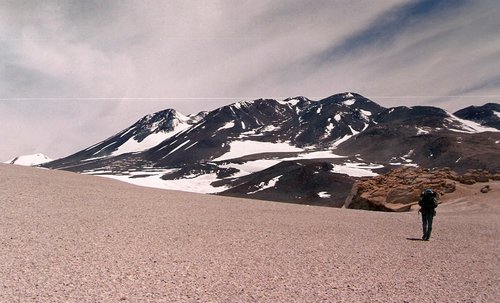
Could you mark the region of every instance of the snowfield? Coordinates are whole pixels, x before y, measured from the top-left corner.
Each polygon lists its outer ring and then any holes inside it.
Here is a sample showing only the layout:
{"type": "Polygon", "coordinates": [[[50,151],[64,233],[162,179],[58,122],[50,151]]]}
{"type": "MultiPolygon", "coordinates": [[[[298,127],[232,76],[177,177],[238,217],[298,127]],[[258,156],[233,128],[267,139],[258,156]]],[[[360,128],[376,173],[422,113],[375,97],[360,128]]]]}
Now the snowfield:
{"type": "Polygon", "coordinates": [[[290,152],[302,152],[303,149],[290,145],[289,142],[279,142],[275,143],[254,141],[234,141],[230,143],[230,151],[220,157],[212,160],[215,161],[220,161],[238,158],[254,154],[263,153],[290,152]]]}
{"type": "MultiPolygon", "coordinates": [[[[178,169],[148,169],[144,171],[133,171],[119,175],[112,175],[110,171],[86,171],[85,174],[97,175],[147,187],[175,190],[199,193],[219,193],[230,188],[225,187],[215,187],[210,184],[219,180],[215,173],[187,176],[183,179],[173,180],[164,180],[160,178],[164,175],[174,173],[178,169]]],[[[219,164],[219,167],[227,169],[231,167],[240,171],[230,178],[242,177],[271,167],[283,161],[289,161],[309,159],[335,159],[344,158],[346,157],[334,154],[330,151],[307,151],[291,146],[287,143],[278,144],[276,148],[272,142],[267,144],[257,145],[266,149],[257,149],[257,152],[300,152],[296,156],[283,158],[262,159],[240,163],[229,163],[219,164]],[[271,144],[275,147],[270,149],[271,144]]],[[[344,174],[355,177],[374,176],[378,175],[372,170],[384,167],[381,165],[369,164],[361,162],[355,163],[349,163],[334,165],[332,172],[344,174]]],[[[217,159],[217,161],[224,161],[241,157],[245,155],[252,155],[249,151],[243,152],[242,148],[250,142],[255,143],[255,141],[242,141],[248,143],[240,145],[237,142],[237,151],[230,152],[217,159]]],[[[257,189],[251,193],[259,192],[268,188],[274,187],[280,176],[274,178],[267,182],[261,182],[257,189]]]]}
{"type": "Polygon", "coordinates": [[[369,164],[363,163],[346,163],[341,165],[335,165],[331,172],[335,173],[346,174],[353,177],[367,177],[376,176],[379,175],[371,170],[375,169],[382,168],[384,167],[381,165],[369,164]]]}
{"type": "Polygon", "coordinates": [[[149,149],[158,145],[165,140],[173,136],[177,132],[170,132],[168,133],[161,132],[152,134],[147,137],[142,141],[140,142],[136,140],[132,137],[122,145],[118,147],[118,149],[111,154],[110,157],[119,155],[127,153],[140,152],[149,149]]]}
{"type": "Polygon", "coordinates": [[[33,166],[41,164],[54,160],[45,155],[40,153],[36,153],[38,154],[26,155],[22,156],[3,162],[6,164],[13,164],[25,166],[33,166]]]}
{"type": "Polygon", "coordinates": [[[491,132],[498,132],[500,131],[495,128],[487,127],[481,125],[481,124],[471,121],[459,118],[456,116],[450,113],[447,114],[451,117],[447,119],[446,120],[452,123],[456,121],[457,121],[463,125],[463,129],[455,129],[450,127],[449,130],[457,132],[470,133],[491,132]]]}
{"type": "Polygon", "coordinates": [[[96,175],[121,181],[136,185],[147,187],[181,191],[207,194],[220,192],[228,189],[224,187],[214,187],[210,185],[213,182],[218,180],[216,174],[206,174],[195,176],[187,176],[183,179],[171,180],[164,180],[160,178],[164,175],[175,172],[177,169],[167,169],[165,170],[159,170],[148,172],[131,172],[130,174],[118,175],[111,175],[109,171],[89,171],[84,173],[87,174],[96,175]]]}

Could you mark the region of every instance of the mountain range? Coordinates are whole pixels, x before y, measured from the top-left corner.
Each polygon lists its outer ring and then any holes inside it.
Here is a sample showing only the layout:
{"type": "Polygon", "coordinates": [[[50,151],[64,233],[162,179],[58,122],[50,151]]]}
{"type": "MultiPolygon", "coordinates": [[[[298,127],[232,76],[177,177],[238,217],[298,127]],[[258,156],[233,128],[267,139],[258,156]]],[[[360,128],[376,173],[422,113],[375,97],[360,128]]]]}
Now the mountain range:
{"type": "Polygon", "coordinates": [[[386,108],[356,93],[340,93],[315,102],[303,96],[283,100],[263,99],[239,102],[206,112],[185,116],[171,108],[145,116],[126,129],[92,146],[68,156],[39,165],[46,168],[67,170],[80,173],[105,176],[140,185],[178,190],[236,196],[277,201],[334,206],[341,207],[356,178],[376,175],[401,166],[448,167],[460,172],[473,168],[500,171],[500,104],[491,103],[477,107],[473,106],[451,113],[437,107],[423,106],[386,108]]]}

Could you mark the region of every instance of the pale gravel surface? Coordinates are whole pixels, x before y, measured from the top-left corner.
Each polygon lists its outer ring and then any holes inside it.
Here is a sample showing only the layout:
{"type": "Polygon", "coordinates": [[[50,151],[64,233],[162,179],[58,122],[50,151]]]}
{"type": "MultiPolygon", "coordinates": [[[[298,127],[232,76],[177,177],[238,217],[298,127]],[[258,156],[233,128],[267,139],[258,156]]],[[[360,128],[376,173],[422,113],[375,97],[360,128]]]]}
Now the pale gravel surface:
{"type": "Polygon", "coordinates": [[[410,240],[421,236],[420,219],[416,212],[398,214],[315,207],[202,195],[143,188],[103,178],[14,166],[0,165],[0,302],[498,302],[499,292],[499,202],[500,185],[492,182],[493,192],[467,200],[459,200],[461,195],[447,197],[449,203],[439,207],[433,235],[430,242],[410,240]]]}

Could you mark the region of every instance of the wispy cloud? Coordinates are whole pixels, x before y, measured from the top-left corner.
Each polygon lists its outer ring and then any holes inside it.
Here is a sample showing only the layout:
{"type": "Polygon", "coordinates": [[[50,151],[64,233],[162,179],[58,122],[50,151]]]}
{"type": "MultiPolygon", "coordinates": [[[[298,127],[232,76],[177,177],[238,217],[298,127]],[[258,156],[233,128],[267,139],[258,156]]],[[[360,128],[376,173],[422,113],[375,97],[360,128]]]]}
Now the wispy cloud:
{"type": "Polygon", "coordinates": [[[355,33],[349,36],[340,43],[335,43],[327,49],[318,54],[314,54],[308,59],[319,64],[324,64],[325,61],[332,60],[348,55],[354,56],[361,52],[365,52],[370,48],[380,50],[390,49],[399,38],[409,34],[417,27],[425,26],[436,22],[435,18],[443,18],[443,15],[450,16],[457,12],[464,5],[466,1],[462,0],[425,0],[423,1],[414,1],[392,7],[380,14],[377,18],[355,33]]]}

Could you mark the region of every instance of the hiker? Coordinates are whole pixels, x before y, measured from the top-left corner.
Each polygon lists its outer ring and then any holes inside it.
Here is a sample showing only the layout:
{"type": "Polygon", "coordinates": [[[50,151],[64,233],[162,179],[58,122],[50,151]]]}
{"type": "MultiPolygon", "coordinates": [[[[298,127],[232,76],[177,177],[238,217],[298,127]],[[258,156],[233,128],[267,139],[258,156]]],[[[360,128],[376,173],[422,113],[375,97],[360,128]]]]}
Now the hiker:
{"type": "Polygon", "coordinates": [[[422,240],[427,241],[429,240],[432,230],[433,217],[434,217],[436,213],[435,208],[438,206],[436,198],[437,194],[430,189],[426,189],[421,195],[418,203],[420,207],[421,207],[419,211],[422,215],[423,235],[422,240]]]}

